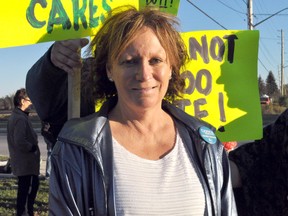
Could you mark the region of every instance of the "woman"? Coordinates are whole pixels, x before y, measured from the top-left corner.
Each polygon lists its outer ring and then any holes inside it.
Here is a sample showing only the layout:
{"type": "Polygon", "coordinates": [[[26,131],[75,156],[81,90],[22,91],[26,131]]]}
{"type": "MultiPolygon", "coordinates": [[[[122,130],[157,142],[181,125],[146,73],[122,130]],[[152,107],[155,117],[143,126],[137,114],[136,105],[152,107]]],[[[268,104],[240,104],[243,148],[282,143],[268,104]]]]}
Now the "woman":
{"type": "Polygon", "coordinates": [[[91,50],[94,50],[94,58],[90,65],[91,73],[85,84],[85,92],[89,92],[93,89],[92,100],[103,104],[99,112],[81,118],[68,121],[62,129],[52,153],[52,172],[50,178],[50,190],[49,207],[51,215],[237,215],[231,184],[228,160],[223,146],[215,136],[210,125],[188,115],[168,102],[176,99],[183,91],[185,82],[180,75],[180,70],[188,58],[185,45],[175,27],[177,23],[174,17],[149,8],[139,11],[131,7],[114,9],[91,43],[91,50]]]}

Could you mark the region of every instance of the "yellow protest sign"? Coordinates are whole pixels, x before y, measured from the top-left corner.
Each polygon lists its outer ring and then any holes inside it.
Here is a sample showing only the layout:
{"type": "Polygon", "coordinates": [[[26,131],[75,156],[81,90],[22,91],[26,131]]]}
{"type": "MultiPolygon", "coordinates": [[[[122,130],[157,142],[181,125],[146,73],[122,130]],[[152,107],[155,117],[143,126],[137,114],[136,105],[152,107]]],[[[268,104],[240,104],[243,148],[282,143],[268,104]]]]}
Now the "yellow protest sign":
{"type": "MultiPolygon", "coordinates": [[[[93,35],[93,32],[103,23],[105,14],[113,8],[118,6],[123,5],[123,1],[119,0],[110,1],[102,0],[98,1],[94,0],[11,0],[7,1],[1,1],[0,5],[1,23],[1,33],[0,48],[34,44],[42,42],[78,38],[93,35]]],[[[138,7],[138,1],[134,0],[126,0],[125,3],[138,7]]]]}
{"type": "Polygon", "coordinates": [[[168,1],[146,0],[115,0],[111,1],[103,0],[8,0],[10,1],[4,0],[0,2],[0,12],[1,16],[0,23],[1,28],[0,33],[0,48],[35,44],[42,42],[61,40],[79,38],[94,35],[98,28],[103,22],[105,18],[105,14],[113,8],[123,5],[131,5],[137,8],[142,7],[146,5],[159,7],[160,9],[177,15],[179,0],[172,1],[168,1]]]}
{"type": "Polygon", "coordinates": [[[177,16],[180,0],[148,0],[142,1],[144,0],[139,0],[139,7],[140,9],[147,6],[151,6],[155,7],[155,6],[159,8],[160,10],[165,11],[174,15],[177,16]]]}
{"type": "MultiPolygon", "coordinates": [[[[257,71],[257,64],[259,31],[240,31],[225,30],[221,31],[204,31],[181,33],[186,43],[191,60],[181,75],[185,77],[187,85],[184,98],[178,100],[178,106],[190,114],[198,117],[210,123],[219,130],[217,134],[221,141],[236,141],[258,139],[262,137],[262,120],[259,97],[257,71]]],[[[110,1],[102,0],[10,0],[0,2],[0,12],[1,16],[0,48],[34,44],[41,42],[69,39],[92,36],[102,24],[105,18],[105,14],[113,8],[126,4],[132,5],[138,8],[146,5],[155,6],[170,13],[177,14],[180,0],[168,1],[146,0],[116,0],[110,1]]]]}
{"type": "Polygon", "coordinates": [[[259,95],[257,70],[259,31],[243,31],[222,30],[218,31],[204,31],[181,33],[186,44],[191,60],[187,65],[185,71],[182,72],[182,76],[186,78],[186,88],[184,98],[178,101],[178,106],[188,113],[201,119],[208,122],[218,129],[217,134],[221,141],[237,141],[258,139],[262,137],[262,119],[259,95]]]}

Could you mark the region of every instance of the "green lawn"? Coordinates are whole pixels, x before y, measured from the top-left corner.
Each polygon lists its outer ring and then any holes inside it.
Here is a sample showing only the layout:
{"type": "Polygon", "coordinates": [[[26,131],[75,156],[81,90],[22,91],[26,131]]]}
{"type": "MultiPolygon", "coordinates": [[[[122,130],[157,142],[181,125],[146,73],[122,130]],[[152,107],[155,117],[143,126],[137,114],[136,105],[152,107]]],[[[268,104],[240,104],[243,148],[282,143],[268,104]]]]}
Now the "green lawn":
{"type": "MultiPolygon", "coordinates": [[[[16,215],[16,208],[17,186],[17,179],[15,178],[0,178],[0,215],[3,216],[1,215],[9,216],[16,215]]],[[[40,179],[40,183],[39,188],[34,206],[35,212],[36,214],[36,211],[39,216],[47,216],[48,214],[48,199],[49,183],[48,181],[44,179],[40,179]]],[[[7,156],[0,156],[0,161],[5,161],[7,160],[7,156]]]]}
{"type": "MultiPolygon", "coordinates": [[[[10,216],[15,215],[16,215],[16,208],[17,186],[17,179],[15,178],[0,178],[0,215],[10,216]]],[[[47,180],[41,179],[40,182],[39,190],[38,191],[36,200],[34,205],[35,213],[37,212],[38,215],[44,216],[48,215],[48,196],[49,184],[47,180]]]]}

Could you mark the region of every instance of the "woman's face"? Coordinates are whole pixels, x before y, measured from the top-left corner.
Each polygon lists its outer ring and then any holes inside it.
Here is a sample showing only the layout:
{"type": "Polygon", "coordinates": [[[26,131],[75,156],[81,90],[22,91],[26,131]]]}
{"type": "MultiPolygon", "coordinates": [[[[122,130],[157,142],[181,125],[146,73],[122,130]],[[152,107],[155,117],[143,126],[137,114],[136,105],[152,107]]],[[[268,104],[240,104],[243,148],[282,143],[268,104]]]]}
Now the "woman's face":
{"type": "Polygon", "coordinates": [[[146,28],[141,29],[138,34],[128,47],[121,54],[118,60],[113,61],[109,68],[107,66],[107,72],[108,78],[112,78],[115,84],[118,94],[118,103],[127,107],[135,107],[148,108],[160,105],[161,107],[161,102],[165,95],[168,87],[169,80],[172,75],[171,66],[167,58],[167,54],[154,33],[150,28],[144,27],[146,28]]]}

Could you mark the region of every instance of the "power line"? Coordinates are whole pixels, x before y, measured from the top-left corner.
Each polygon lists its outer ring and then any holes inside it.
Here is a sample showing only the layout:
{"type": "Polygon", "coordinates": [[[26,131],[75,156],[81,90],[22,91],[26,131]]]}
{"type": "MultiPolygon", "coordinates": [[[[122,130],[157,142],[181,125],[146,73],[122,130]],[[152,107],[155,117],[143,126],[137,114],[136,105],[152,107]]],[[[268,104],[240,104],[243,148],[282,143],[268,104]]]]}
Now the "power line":
{"type": "Polygon", "coordinates": [[[273,65],[270,60],[273,60],[271,61],[276,62],[273,55],[271,55],[269,51],[265,45],[262,41],[263,40],[258,41],[260,42],[259,46],[259,50],[263,51],[262,52],[262,53],[266,59],[266,60],[265,62],[270,64],[272,67],[273,65]],[[269,57],[265,54],[267,53],[269,56],[269,57]]]}
{"type": "Polygon", "coordinates": [[[198,7],[193,3],[191,1],[187,0],[188,4],[189,3],[202,13],[209,18],[214,22],[224,29],[227,30],[227,28],[226,28],[218,22],[213,18],[206,13],[198,7]]]}
{"type": "Polygon", "coordinates": [[[260,59],[259,57],[258,60],[264,69],[269,73],[269,71],[260,59]]]}
{"type": "Polygon", "coordinates": [[[235,12],[242,14],[245,14],[246,16],[246,13],[244,13],[235,9],[230,6],[219,0],[217,0],[218,2],[222,4],[226,7],[234,11],[235,12]]]}
{"type": "MultiPolygon", "coordinates": [[[[271,9],[263,8],[265,7],[264,0],[260,1],[257,1],[256,7],[259,6],[259,11],[263,12],[261,13],[257,13],[253,14],[254,17],[259,19],[260,16],[266,16],[266,18],[259,22],[253,25],[253,27],[255,27],[274,16],[279,16],[281,12],[281,15],[285,14],[283,12],[283,11],[288,9],[287,7],[275,13],[271,14],[271,9]]],[[[272,59],[274,63],[278,61],[276,60],[275,62],[275,55],[271,55],[271,53],[263,43],[262,42],[261,47],[259,43],[259,53],[261,50],[261,54],[268,59],[265,61],[265,64],[270,63],[270,65],[274,68],[271,62],[272,59]],[[269,55],[269,58],[267,58],[267,57],[264,51],[266,51],[267,55],[269,55]]],[[[269,34],[270,38],[275,32],[275,28],[277,25],[274,21],[276,20],[272,19],[271,18],[271,22],[268,22],[268,26],[270,26],[272,31],[273,28],[274,30],[269,34]]],[[[262,65],[264,70],[265,70],[269,73],[263,62],[258,58],[259,61],[257,62],[262,65]]],[[[267,31],[270,29],[266,27],[265,30],[267,31]]],[[[264,39],[262,36],[261,35],[261,39],[264,39]]],[[[259,41],[261,44],[261,40],[259,41]]]]}
{"type": "Polygon", "coordinates": [[[244,0],[242,0],[245,5],[247,5],[247,2],[244,0]]]}
{"type": "Polygon", "coordinates": [[[258,23],[253,25],[253,27],[255,27],[260,24],[274,16],[282,12],[283,11],[288,9],[288,7],[285,8],[269,16],[263,20],[259,22],[258,23]]]}
{"type": "MultiPolygon", "coordinates": [[[[274,14],[254,14],[252,15],[259,16],[270,16],[274,14]]],[[[287,16],[288,14],[276,14],[278,15],[274,15],[277,16],[287,16]]]]}

